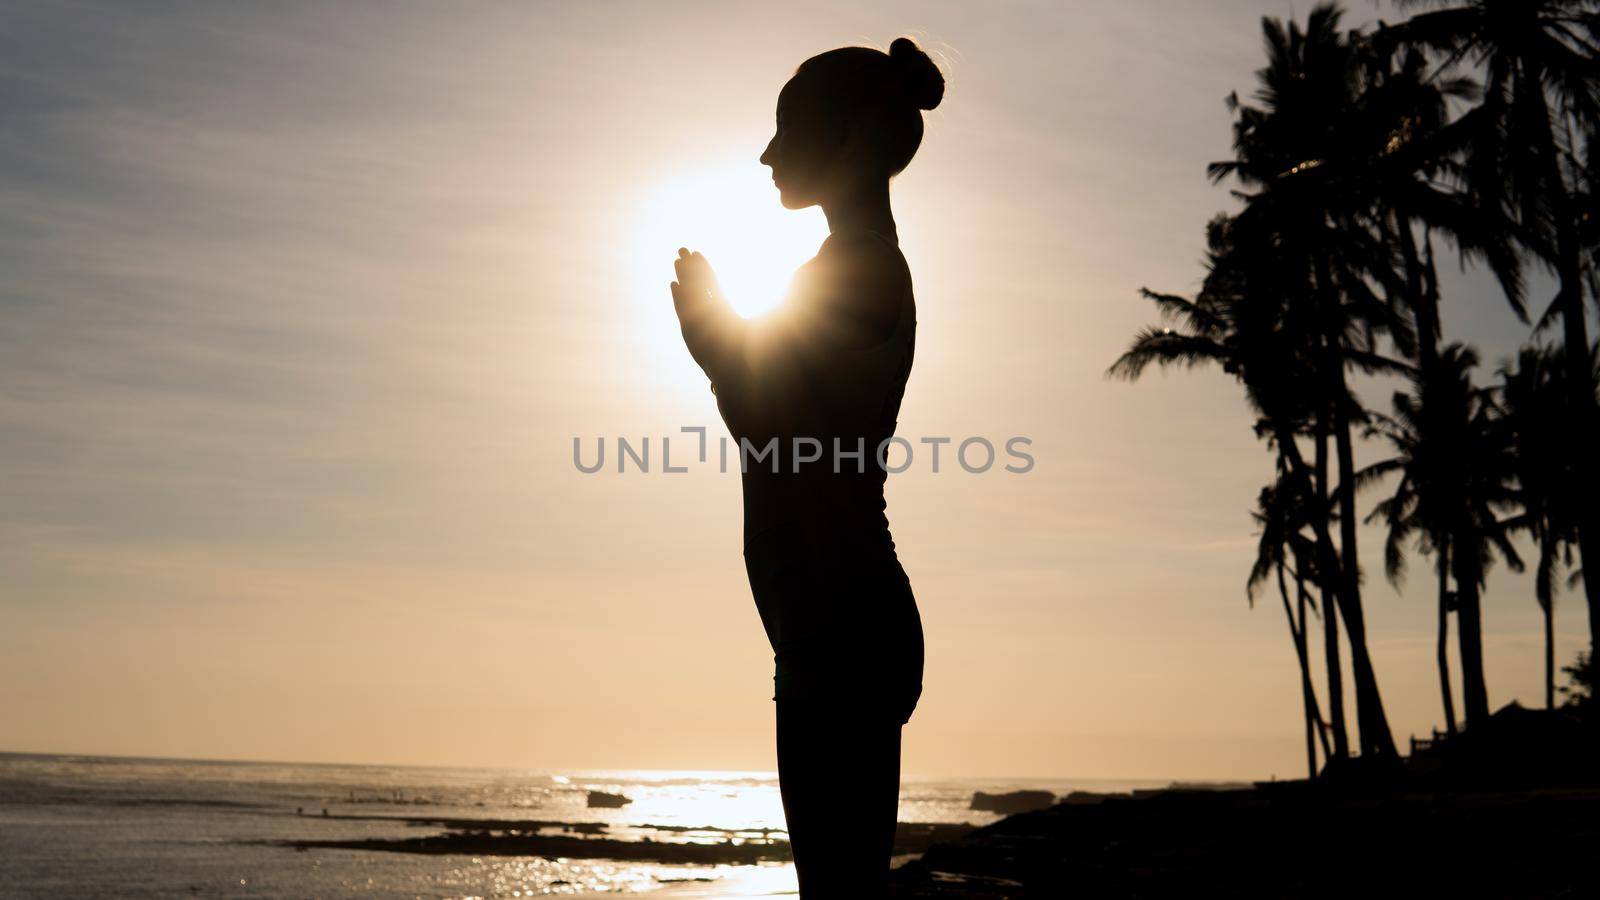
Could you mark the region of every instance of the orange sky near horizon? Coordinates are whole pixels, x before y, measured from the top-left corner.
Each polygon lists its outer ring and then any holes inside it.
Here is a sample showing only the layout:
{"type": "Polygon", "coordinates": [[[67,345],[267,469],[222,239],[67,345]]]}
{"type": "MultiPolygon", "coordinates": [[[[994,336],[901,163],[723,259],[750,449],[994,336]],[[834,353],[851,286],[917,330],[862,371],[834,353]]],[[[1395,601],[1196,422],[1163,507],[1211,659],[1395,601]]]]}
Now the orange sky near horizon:
{"type": "MultiPolygon", "coordinates": [[[[819,212],[785,213],[759,164],[778,90],[798,62],[824,49],[911,35],[946,64],[950,89],[893,198],[920,305],[917,359],[901,416],[901,435],[985,439],[1031,438],[1032,472],[927,470],[925,457],[889,482],[889,517],[923,614],[929,653],[923,700],[905,733],[903,770],[911,774],[1135,778],[1295,777],[1304,771],[1298,671],[1275,595],[1248,607],[1243,589],[1256,542],[1248,510],[1272,466],[1236,387],[1219,373],[1152,375],[1133,387],[1103,373],[1153,312],[1138,287],[1190,293],[1200,282],[1204,223],[1233,201],[1203,171],[1230,149],[1225,94],[1253,90],[1262,14],[1290,15],[1290,2],[1090,3],[695,4],[205,4],[179,11],[61,3],[7,4],[0,25],[0,573],[0,750],[252,759],[573,768],[774,769],[770,655],[742,570],[738,475],[699,465],[680,475],[577,471],[571,441],[724,432],[703,375],[680,345],[667,287],[677,245],[704,250],[736,297],[769,301],[827,233],[819,212]]],[[[1398,741],[1438,723],[1431,582],[1420,559],[1403,593],[1382,581],[1379,533],[1363,532],[1371,648],[1398,741]]],[[[1486,596],[1487,660],[1492,703],[1542,698],[1540,621],[1530,579],[1495,569],[1486,596]]],[[[1445,334],[1480,345],[1488,372],[1526,335],[1485,277],[1468,270],[1447,284],[1445,334]]],[[[1585,642],[1581,600],[1564,593],[1557,618],[1563,662],[1585,642]]]]}

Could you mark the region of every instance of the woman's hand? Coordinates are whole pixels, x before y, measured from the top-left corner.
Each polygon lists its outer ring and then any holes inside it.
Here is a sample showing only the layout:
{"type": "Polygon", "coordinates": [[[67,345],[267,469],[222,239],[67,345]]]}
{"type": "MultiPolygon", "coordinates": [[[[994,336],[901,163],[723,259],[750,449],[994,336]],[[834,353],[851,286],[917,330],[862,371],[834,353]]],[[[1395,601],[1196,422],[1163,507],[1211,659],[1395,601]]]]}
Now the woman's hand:
{"type": "Polygon", "coordinates": [[[742,337],[741,321],[724,299],[711,267],[703,255],[680,248],[675,267],[678,280],[671,284],[671,291],[685,344],[696,361],[715,383],[722,369],[721,362],[737,353],[736,348],[742,337]]]}
{"type": "Polygon", "coordinates": [[[713,271],[704,256],[698,252],[691,252],[684,248],[680,248],[674,264],[678,281],[672,282],[671,291],[680,321],[709,312],[713,303],[721,301],[722,296],[713,271]]]}

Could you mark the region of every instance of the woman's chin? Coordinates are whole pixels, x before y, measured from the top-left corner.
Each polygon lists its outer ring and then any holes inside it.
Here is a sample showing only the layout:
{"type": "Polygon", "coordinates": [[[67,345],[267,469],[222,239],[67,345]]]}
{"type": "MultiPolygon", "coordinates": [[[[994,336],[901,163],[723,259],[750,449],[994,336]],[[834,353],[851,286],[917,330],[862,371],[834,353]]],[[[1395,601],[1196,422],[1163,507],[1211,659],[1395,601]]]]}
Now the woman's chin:
{"type": "Polygon", "coordinates": [[[779,188],[780,202],[783,207],[790,210],[800,210],[815,205],[815,200],[803,196],[791,191],[779,188]]]}

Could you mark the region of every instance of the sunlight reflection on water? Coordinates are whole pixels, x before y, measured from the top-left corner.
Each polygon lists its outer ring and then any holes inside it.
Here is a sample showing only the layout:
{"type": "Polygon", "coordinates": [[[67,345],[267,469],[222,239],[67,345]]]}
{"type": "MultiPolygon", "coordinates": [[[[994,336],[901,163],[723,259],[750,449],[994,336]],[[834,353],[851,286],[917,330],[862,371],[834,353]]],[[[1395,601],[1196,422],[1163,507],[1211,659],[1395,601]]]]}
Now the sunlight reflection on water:
{"type": "MultiPolygon", "coordinates": [[[[157,898],[189,894],[274,898],[350,895],[401,898],[520,898],[544,893],[575,897],[664,890],[664,897],[755,897],[795,890],[792,866],[684,866],[519,856],[423,855],[344,849],[293,850],[281,842],[391,840],[438,834],[442,827],[408,820],[431,818],[535,820],[569,823],[604,823],[609,838],[704,842],[753,841],[785,837],[776,775],[762,772],[548,771],[234,763],[0,754],[0,895],[100,898],[157,898]],[[622,794],[634,801],[618,809],[587,807],[590,789],[622,794]]],[[[997,817],[969,809],[972,792],[1021,788],[1116,790],[1160,783],[973,779],[935,780],[907,777],[902,788],[901,821],[989,823],[997,817]]]]}

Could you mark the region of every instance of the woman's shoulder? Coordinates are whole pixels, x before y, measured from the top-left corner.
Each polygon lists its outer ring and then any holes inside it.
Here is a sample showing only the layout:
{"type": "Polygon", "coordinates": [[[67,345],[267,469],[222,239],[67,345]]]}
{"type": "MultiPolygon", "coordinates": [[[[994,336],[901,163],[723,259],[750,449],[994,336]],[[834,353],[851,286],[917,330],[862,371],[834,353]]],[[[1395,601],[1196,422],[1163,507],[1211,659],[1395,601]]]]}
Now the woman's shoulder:
{"type": "Polygon", "coordinates": [[[829,260],[843,271],[864,275],[879,274],[897,275],[906,271],[906,262],[896,240],[888,235],[865,229],[850,229],[831,233],[817,253],[817,260],[829,260]]]}
{"type": "Polygon", "coordinates": [[[905,259],[895,241],[877,233],[863,230],[853,230],[832,233],[808,266],[812,278],[831,293],[854,298],[857,303],[878,301],[897,304],[902,294],[910,285],[910,273],[905,259]]]}
{"type": "Polygon", "coordinates": [[[833,336],[847,346],[863,347],[876,345],[890,336],[899,322],[910,290],[910,273],[899,248],[891,241],[872,232],[850,231],[831,234],[804,272],[804,290],[813,297],[816,310],[833,321],[840,333],[833,336]]]}

